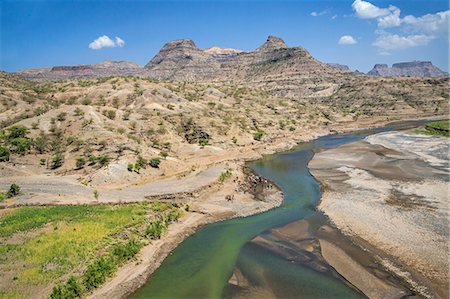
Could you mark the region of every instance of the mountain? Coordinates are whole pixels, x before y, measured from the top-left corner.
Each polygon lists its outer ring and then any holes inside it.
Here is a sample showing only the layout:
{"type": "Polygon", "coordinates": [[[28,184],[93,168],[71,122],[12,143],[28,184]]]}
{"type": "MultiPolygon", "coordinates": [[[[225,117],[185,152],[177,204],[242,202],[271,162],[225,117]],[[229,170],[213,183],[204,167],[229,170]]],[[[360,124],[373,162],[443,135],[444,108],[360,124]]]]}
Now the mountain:
{"type": "Polygon", "coordinates": [[[408,77],[444,77],[448,76],[448,73],[444,72],[435,66],[429,61],[414,61],[410,62],[395,63],[391,68],[385,64],[376,64],[372,70],[368,72],[368,75],[374,76],[395,77],[399,77],[403,76],[408,77]]]}
{"type": "Polygon", "coordinates": [[[244,84],[259,88],[263,87],[275,94],[282,96],[310,96],[320,90],[328,90],[335,82],[340,80],[344,72],[320,62],[312,57],[303,47],[288,47],[280,37],[269,36],[263,45],[253,51],[247,52],[239,52],[235,51],[217,56],[208,49],[204,50],[197,48],[194,42],[190,40],[180,40],[167,43],[159,52],[144,68],[142,75],[159,79],[182,81],[211,82],[228,82],[238,84],[244,84]]]}
{"type": "Polygon", "coordinates": [[[350,68],[346,65],[344,65],[336,63],[325,63],[328,65],[335,68],[342,70],[350,70],[350,68]]]}
{"type": "Polygon", "coordinates": [[[247,52],[228,48],[215,47],[204,49],[198,48],[192,40],[177,40],[166,43],[156,55],[142,68],[131,62],[105,62],[98,64],[22,71],[17,74],[36,80],[46,80],[127,75],[177,82],[216,84],[237,86],[241,88],[259,89],[273,96],[291,99],[300,103],[312,103],[330,107],[337,111],[351,111],[369,115],[398,115],[399,111],[409,114],[428,113],[434,114],[446,109],[448,77],[425,79],[417,77],[411,78],[378,78],[357,72],[353,72],[318,61],[303,47],[290,47],[279,37],[269,36],[265,42],[255,50],[247,52]]]}
{"type": "Polygon", "coordinates": [[[139,65],[132,62],[124,61],[105,61],[95,64],[89,64],[70,66],[57,66],[46,68],[35,68],[23,70],[16,73],[21,76],[28,79],[40,81],[79,78],[89,78],[100,77],[117,76],[135,74],[142,69],[139,65]]]}

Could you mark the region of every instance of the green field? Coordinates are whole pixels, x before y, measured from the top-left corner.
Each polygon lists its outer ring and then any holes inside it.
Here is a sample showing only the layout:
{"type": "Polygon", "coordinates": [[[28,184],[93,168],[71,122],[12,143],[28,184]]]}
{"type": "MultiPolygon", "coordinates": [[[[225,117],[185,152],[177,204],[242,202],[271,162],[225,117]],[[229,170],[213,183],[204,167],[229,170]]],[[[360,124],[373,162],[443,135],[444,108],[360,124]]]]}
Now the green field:
{"type": "Polygon", "coordinates": [[[145,203],[122,205],[30,207],[23,207],[2,211],[0,215],[0,291],[0,298],[26,298],[31,296],[48,297],[51,293],[53,298],[74,298],[77,293],[84,295],[101,284],[116,271],[118,267],[138,253],[141,247],[149,242],[155,236],[148,236],[146,232],[156,223],[160,224],[162,233],[170,223],[177,220],[181,212],[177,205],[169,203],[145,203]]]}
{"type": "Polygon", "coordinates": [[[416,132],[419,133],[428,135],[449,137],[450,129],[450,120],[442,120],[444,121],[439,121],[431,122],[425,125],[425,127],[416,129],[416,132]]]}

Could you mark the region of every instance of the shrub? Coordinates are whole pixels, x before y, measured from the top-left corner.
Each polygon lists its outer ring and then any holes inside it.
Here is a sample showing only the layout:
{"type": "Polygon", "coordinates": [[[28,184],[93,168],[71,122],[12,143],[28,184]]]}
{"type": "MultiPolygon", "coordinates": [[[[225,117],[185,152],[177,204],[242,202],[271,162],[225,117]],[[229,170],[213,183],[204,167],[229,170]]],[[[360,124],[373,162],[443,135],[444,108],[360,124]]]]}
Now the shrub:
{"type": "Polygon", "coordinates": [[[220,174],[219,179],[220,182],[224,182],[227,178],[231,177],[232,173],[231,169],[227,168],[225,171],[220,174]]]}
{"type": "Polygon", "coordinates": [[[98,159],[95,155],[90,155],[88,158],[89,165],[92,166],[90,165],[95,165],[97,163],[98,159]]]}
{"type": "Polygon", "coordinates": [[[6,194],[6,197],[9,198],[13,197],[19,194],[20,190],[20,186],[16,185],[18,184],[12,183],[14,184],[11,184],[9,189],[6,194]]]}
{"type": "Polygon", "coordinates": [[[93,192],[94,197],[97,201],[98,200],[99,194],[98,190],[95,189],[93,192]]]}
{"type": "Polygon", "coordinates": [[[108,110],[107,112],[106,110],[106,115],[109,119],[114,120],[116,117],[116,111],[114,110],[108,110]]]}
{"type": "Polygon", "coordinates": [[[264,134],[265,133],[261,130],[257,130],[253,135],[254,140],[259,141],[261,140],[264,134]]]}
{"type": "Polygon", "coordinates": [[[65,284],[56,286],[54,287],[52,292],[49,297],[49,298],[54,299],[69,299],[80,298],[82,295],[83,291],[83,287],[79,281],[78,279],[77,279],[73,276],[71,276],[65,284]]]}
{"type": "Polygon", "coordinates": [[[135,165],[138,165],[140,170],[140,168],[146,168],[147,163],[148,163],[146,159],[145,160],[142,156],[138,156],[135,165]]]}
{"type": "Polygon", "coordinates": [[[158,158],[152,158],[151,160],[150,158],[149,165],[154,168],[159,168],[159,166],[161,162],[162,161],[158,158]]]}
{"type": "Polygon", "coordinates": [[[200,137],[199,140],[199,145],[201,146],[205,146],[209,144],[209,139],[204,137],[200,137]]]}
{"type": "Polygon", "coordinates": [[[150,223],[146,230],[146,235],[151,239],[160,239],[161,236],[166,227],[166,225],[162,218],[160,218],[150,223]]]}
{"type": "Polygon", "coordinates": [[[110,162],[112,158],[106,155],[102,155],[104,156],[99,156],[98,159],[98,164],[99,162],[100,166],[103,166],[109,164],[109,162],[110,162]]]}
{"type": "Polygon", "coordinates": [[[127,167],[127,170],[131,172],[133,171],[134,165],[135,164],[129,163],[127,167]]]}
{"type": "Polygon", "coordinates": [[[113,256],[117,259],[119,263],[121,263],[130,259],[138,253],[141,247],[141,243],[138,241],[133,239],[124,244],[117,244],[113,246],[112,250],[113,256]]]}
{"type": "Polygon", "coordinates": [[[21,137],[17,138],[15,138],[11,140],[11,143],[14,147],[14,151],[18,153],[23,154],[29,150],[31,146],[31,140],[27,138],[21,137]]]}
{"type": "Polygon", "coordinates": [[[0,146],[0,162],[2,162],[9,161],[10,157],[10,152],[8,148],[3,146],[0,146]]]}
{"type": "Polygon", "coordinates": [[[55,169],[61,167],[63,165],[64,161],[64,156],[60,153],[56,153],[52,158],[51,164],[50,167],[51,169],[55,169]]]}
{"type": "Polygon", "coordinates": [[[166,151],[161,151],[160,154],[161,157],[165,159],[167,158],[168,154],[166,151]]]}
{"type": "Polygon", "coordinates": [[[85,98],[80,102],[84,105],[91,105],[92,101],[90,98],[85,98]]]}
{"type": "Polygon", "coordinates": [[[60,121],[65,121],[67,113],[63,112],[59,113],[57,116],[57,120],[60,121]]]}
{"type": "Polygon", "coordinates": [[[138,173],[139,173],[141,168],[140,164],[137,164],[137,162],[134,166],[135,171],[138,173]]]}
{"type": "Polygon", "coordinates": [[[40,158],[39,161],[40,165],[44,166],[45,165],[47,160],[44,158],[40,158]]]}
{"type": "Polygon", "coordinates": [[[33,144],[36,149],[38,153],[44,153],[46,151],[48,144],[47,140],[42,136],[40,136],[35,139],[34,138],[33,144]]]}
{"type": "Polygon", "coordinates": [[[76,169],[79,169],[83,168],[86,162],[85,158],[81,157],[77,157],[79,158],[76,158],[76,169]]]}
{"type": "Polygon", "coordinates": [[[88,291],[92,290],[96,288],[105,282],[106,278],[114,272],[116,268],[116,266],[113,261],[110,257],[101,257],[88,266],[83,276],[83,284],[88,291]]]}
{"type": "Polygon", "coordinates": [[[76,116],[80,116],[84,115],[84,112],[81,108],[77,107],[74,111],[74,115],[76,116]]]}
{"type": "Polygon", "coordinates": [[[8,138],[11,139],[20,138],[24,138],[29,132],[28,128],[22,125],[14,125],[7,129],[9,132],[8,138]]]}

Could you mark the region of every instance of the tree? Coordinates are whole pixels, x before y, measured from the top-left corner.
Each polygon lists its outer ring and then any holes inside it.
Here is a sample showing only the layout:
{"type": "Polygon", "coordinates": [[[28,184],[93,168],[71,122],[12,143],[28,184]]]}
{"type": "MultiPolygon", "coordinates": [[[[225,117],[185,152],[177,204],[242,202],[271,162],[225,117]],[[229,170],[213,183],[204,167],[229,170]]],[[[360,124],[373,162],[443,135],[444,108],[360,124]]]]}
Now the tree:
{"type": "Polygon", "coordinates": [[[7,129],[9,132],[8,138],[11,140],[12,139],[19,138],[23,138],[27,136],[25,135],[29,133],[29,132],[28,128],[22,125],[14,125],[7,129]]]}
{"type": "Polygon", "coordinates": [[[15,196],[19,194],[20,190],[20,186],[16,185],[18,184],[12,183],[14,184],[11,184],[9,189],[6,195],[7,198],[10,198],[15,196]]]}
{"type": "Polygon", "coordinates": [[[0,146],[0,161],[3,162],[9,161],[10,157],[10,152],[8,148],[6,147],[0,146]]]}
{"type": "Polygon", "coordinates": [[[151,160],[150,158],[149,165],[154,168],[159,168],[159,166],[161,162],[162,161],[158,158],[152,158],[151,160]]]}
{"type": "Polygon", "coordinates": [[[145,160],[142,156],[138,156],[137,159],[136,163],[134,164],[139,165],[139,168],[146,168],[146,164],[148,163],[146,159],[145,160]]]}
{"type": "Polygon", "coordinates": [[[18,153],[23,154],[29,150],[31,145],[31,140],[27,138],[22,137],[18,137],[11,140],[11,143],[14,147],[14,151],[18,153]]]}

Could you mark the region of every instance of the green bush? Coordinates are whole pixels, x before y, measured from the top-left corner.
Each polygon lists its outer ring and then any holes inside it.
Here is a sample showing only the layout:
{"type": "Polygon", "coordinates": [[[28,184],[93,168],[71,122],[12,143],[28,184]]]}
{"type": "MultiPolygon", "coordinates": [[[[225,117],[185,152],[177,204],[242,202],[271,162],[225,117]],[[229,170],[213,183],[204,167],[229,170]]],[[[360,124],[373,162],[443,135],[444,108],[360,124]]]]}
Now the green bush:
{"type": "Polygon", "coordinates": [[[141,248],[141,243],[138,241],[133,239],[124,244],[117,244],[113,246],[112,251],[113,254],[116,259],[119,263],[121,263],[130,259],[136,255],[139,251],[141,248]]]}
{"type": "Polygon", "coordinates": [[[65,284],[56,286],[54,287],[52,292],[49,297],[49,298],[54,299],[68,299],[81,298],[81,297],[83,293],[83,287],[79,281],[78,279],[77,279],[73,276],[71,276],[65,284]]]}
{"type": "Polygon", "coordinates": [[[80,157],[76,158],[76,169],[80,169],[83,168],[86,162],[85,158],[83,157],[80,157]]]}
{"type": "Polygon", "coordinates": [[[259,141],[261,140],[264,134],[265,133],[261,130],[257,130],[253,135],[254,140],[259,141]]]}
{"type": "Polygon", "coordinates": [[[105,113],[105,114],[109,119],[114,120],[116,117],[116,111],[114,110],[107,110],[105,113]]]}
{"type": "Polygon", "coordinates": [[[152,158],[151,160],[150,158],[149,165],[154,168],[159,168],[159,166],[161,162],[160,158],[152,158]]]}
{"type": "Polygon", "coordinates": [[[39,153],[43,153],[47,150],[48,144],[47,140],[42,136],[38,136],[33,142],[34,147],[35,147],[38,152],[39,153]]]}
{"type": "Polygon", "coordinates": [[[163,221],[164,220],[160,218],[154,221],[149,224],[146,230],[146,235],[151,239],[159,239],[166,228],[167,227],[165,222],[163,221]]]}
{"type": "Polygon", "coordinates": [[[129,163],[127,167],[127,170],[131,172],[133,171],[134,165],[135,164],[129,163]]]}
{"type": "Polygon", "coordinates": [[[68,113],[62,112],[57,115],[57,120],[60,121],[65,121],[67,114],[68,113]]]}
{"type": "Polygon", "coordinates": [[[205,146],[209,144],[209,139],[204,137],[199,138],[199,142],[198,140],[200,146],[205,146]]]}
{"type": "Polygon", "coordinates": [[[14,147],[14,151],[20,154],[24,154],[30,149],[31,145],[31,140],[27,138],[23,137],[19,137],[11,140],[10,142],[14,147]]]}
{"type": "Polygon", "coordinates": [[[160,154],[161,157],[165,159],[167,158],[168,154],[166,151],[161,151],[160,154]]]}
{"type": "Polygon", "coordinates": [[[10,152],[8,148],[3,146],[0,146],[0,162],[2,162],[9,161],[10,157],[10,152]]]}
{"type": "Polygon", "coordinates": [[[138,156],[136,161],[135,165],[138,165],[140,170],[140,168],[146,168],[146,166],[148,162],[148,161],[141,156],[138,156]]]}
{"type": "Polygon", "coordinates": [[[13,197],[19,194],[20,190],[20,186],[16,185],[18,184],[12,183],[14,184],[11,184],[9,189],[6,194],[6,197],[9,198],[13,197]]]}
{"type": "Polygon", "coordinates": [[[110,162],[112,158],[106,155],[102,155],[104,156],[99,156],[98,159],[98,163],[102,166],[109,164],[109,162],[110,162]]]}
{"type": "Polygon", "coordinates": [[[95,155],[90,155],[88,158],[89,165],[92,166],[90,165],[95,165],[97,163],[98,159],[95,155]]]}
{"type": "Polygon", "coordinates": [[[106,278],[112,274],[116,270],[116,266],[112,258],[107,256],[108,257],[101,257],[88,266],[85,272],[82,277],[83,281],[83,284],[87,291],[90,291],[96,288],[105,282],[106,278]]]}
{"type": "Polygon", "coordinates": [[[52,160],[50,166],[51,169],[55,169],[61,167],[63,165],[64,161],[64,156],[60,153],[56,153],[52,158],[52,160]]]}
{"type": "Polygon", "coordinates": [[[231,177],[232,173],[231,169],[227,168],[225,171],[220,174],[219,179],[220,182],[224,182],[227,178],[231,177]]]}
{"type": "Polygon", "coordinates": [[[14,125],[7,129],[9,132],[8,138],[11,140],[11,139],[20,138],[25,138],[26,136],[29,132],[28,128],[22,125],[14,125]]]}

